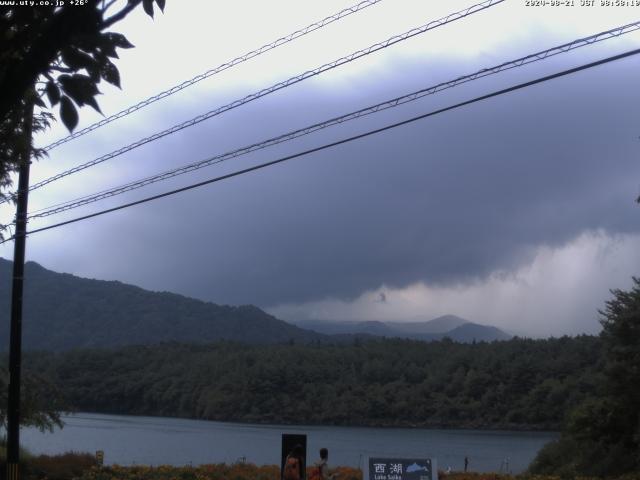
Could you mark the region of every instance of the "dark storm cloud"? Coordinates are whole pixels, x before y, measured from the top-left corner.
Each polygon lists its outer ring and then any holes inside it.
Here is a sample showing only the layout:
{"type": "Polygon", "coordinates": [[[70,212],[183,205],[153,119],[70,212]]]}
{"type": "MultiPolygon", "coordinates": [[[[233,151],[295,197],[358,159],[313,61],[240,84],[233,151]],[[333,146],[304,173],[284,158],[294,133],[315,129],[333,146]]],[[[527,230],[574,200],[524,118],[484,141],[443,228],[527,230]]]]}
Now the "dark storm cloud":
{"type": "MultiPolygon", "coordinates": [[[[380,286],[403,287],[416,282],[444,285],[482,278],[495,271],[512,269],[529,261],[539,246],[561,246],[588,230],[601,229],[611,233],[639,232],[638,209],[634,203],[640,176],[638,158],[640,119],[636,59],[461,109],[298,160],[124,212],[94,223],[90,234],[99,266],[94,269],[96,276],[132,282],[150,288],[174,291],[221,303],[270,305],[333,298],[348,299],[380,286]]],[[[288,98],[286,108],[278,98],[247,109],[220,126],[218,137],[234,127],[251,126],[256,139],[323,116],[334,107],[331,92],[310,88],[288,98]]],[[[382,124],[497,88],[501,83],[489,83],[443,96],[359,126],[346,125],[334,139],[374,124],[382,124]]],[[[208,138],[182,154],[204,151],[208,138]]],[[[260,153],[255,161],[277,158],[277,153],[260,153]]],[[[307,139],[296,148],[277,150],[278,154],[316,143],[307,139]]],[[[214,170],[199,174],[201,179],[216,175],[214,170]]],[[[399,92],[389,85],[387,97],[399,92]]],[[[240,138],[238,133],[229,133],[228,139],[240,138]]]]}

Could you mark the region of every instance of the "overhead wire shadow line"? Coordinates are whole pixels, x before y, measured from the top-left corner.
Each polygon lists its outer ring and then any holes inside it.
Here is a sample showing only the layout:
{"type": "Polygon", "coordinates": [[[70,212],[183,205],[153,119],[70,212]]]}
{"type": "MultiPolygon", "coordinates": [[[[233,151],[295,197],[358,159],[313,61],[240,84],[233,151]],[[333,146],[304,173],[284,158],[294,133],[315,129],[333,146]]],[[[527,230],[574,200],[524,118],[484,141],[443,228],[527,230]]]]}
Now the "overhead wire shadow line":
{"type": "Polygon", "coordinates": [[[602,32],[538,52],[466,75],[383,102],[308,126],[215,156],[166,171],[122,185],[29,212],[29,219],[41,218],[60,213],[140,188],[203,168],[221,163],[228,160],[314,133],[323,129],[399,106],[459,85],[508,70],[530,64],[550,57],[622,35],[640,29],[640,21],[602,32]]]}
{"type": "Polygon", "coordinates": [[[452,13],[442,18],[412,29],[401,34],[393,36],[384,41],[380,42],[341,58],[278,83],[225,105],[142,139],[112,152],[53,176],[32,185],[29,190],[35,190],[55,181],[106,161],[128,152],[146,144],[200,123],[206,120],[285,88],[368,55],[431,30],[479,12],[505,1],[506,0],[486,0],[460,11],[452,13]]]}
{"type": "Polygon", "coordinates": [[[239,56],[214,68],[206,71],[192,78],[159,93],[123,110],[43,147],[44,150],[49,151],[61,145],[86,134],[118,119],[126,116],[149,105],[174,94],[190,86],[276,48],[359,11],[376,4],[384,0],[366,0],[335,13],[296,31],[239,56]]]}
{"type": "MultiPolygon", "coordinates": [[[[559,72],[522,83],[446,107],[379,128],[316,147],[271,161],[250,167],[173,190],[111,208],[78,217],[52,225],[28,231],[27,234],[33,234],[56,228],[106,214],[180,193],[258,170],[344,144],[418,121],[433,116],[465,106],[522,89],[554,79],[592,68],[639,54],[640,49],[635,49],[630,51],[559,72]]],[[[12,237],[0,242],[2,244],[14,239],[12,237]]]]}

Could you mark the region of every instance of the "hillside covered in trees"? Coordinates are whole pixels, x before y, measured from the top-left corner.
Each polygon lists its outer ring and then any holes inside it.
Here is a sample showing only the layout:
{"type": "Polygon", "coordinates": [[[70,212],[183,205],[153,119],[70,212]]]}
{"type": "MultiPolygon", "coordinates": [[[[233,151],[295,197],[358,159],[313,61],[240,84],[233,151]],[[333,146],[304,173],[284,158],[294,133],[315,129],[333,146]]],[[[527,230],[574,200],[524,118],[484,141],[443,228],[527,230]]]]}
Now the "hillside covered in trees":
{"type": "Polygon", "coordinates": [[[514,339],[506,342],[459,344],[447,340],[430,343],[405,340],[377,340],[344,345],[284,345],[256,346],[222,343],[207,346],[175,344],[130,347],[114,350],[92,350],[29,354],[24,365],[51,378],[65,395],[70,406],[80,411],[188,417],[223,421],[304,424],[424,426],[547,429],[558,429],[568,411],[593,392],[601,358],[601,343],[598,337],[582,337],[539,340],[514,339]]]}
{"type": "Polygon", "coordinates": [[[569,412],[559,439],[546,445],[540,452],[530,467],[530,473],[559,475],[564,478],[570,478],[590,476],[612,477],[640,471],[640,279],[633,276],[633,287],[628,291],[612,290],[613,298],[607,301],[601,315],[602,332],[599,337],[600,341],[601,372],[596,379],[596,388],[585,400],[569,412]]]}
{"type": "MultiPolygon", "coordinates": [[[[154,344],[170,341],[190,343],[203,343],[226,340],[250,343],[278,343],[291,341],[307,342],[322,339],[323,335],[305,330],[280,320],[253,306],[227,306],[202,301],[167,292],[153,292],[119,282],[87,279],[51,271],[34,262],[26,262],[25,302],[23,328],[24,349],[65,350],[76,348],[106,348],[137,344],[154,344]]],[[[8,347],[8,335],[12,262],[0,258],[0,350],[8,347]]]]}
{"type": "MultiPolygon", "coordinates": [[[[234,306],[220,305],[166,292],[155,292],[119,282],[88,279],[49,270],[34,262],[26,262],[25,301],[23,331],[24,349],[29,350],[63,351],[78,348],[111,348],[129,345],[148,345],[174,341],[186,343],[210,343],[218,341],[230,341],[253,344],[328,342],[350,342],[357,336],[363,338],[373,335],[396,336],[430,341],[448,337],[458,341],[507,339],[511,337],[494,327],[479,325],[462,320],[463,325],[429,334],[412,331],[416,324],[393,324],[394,328],[379,331],[374,329],[310,330],[281,320],[252,305],[234,306]]],[[[0,258],[0,351],[7,349],[10,305],[10,295],[12,262],[0,258]]]]}

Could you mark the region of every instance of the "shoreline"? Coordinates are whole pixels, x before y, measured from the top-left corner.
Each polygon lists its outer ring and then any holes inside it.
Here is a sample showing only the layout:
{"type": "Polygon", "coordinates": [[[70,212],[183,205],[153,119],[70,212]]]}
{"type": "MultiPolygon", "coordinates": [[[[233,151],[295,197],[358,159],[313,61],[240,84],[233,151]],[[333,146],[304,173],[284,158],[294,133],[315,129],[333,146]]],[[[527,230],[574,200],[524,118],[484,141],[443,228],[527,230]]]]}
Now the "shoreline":
{"type": "Polygon", "coordinates": [[[462,426],[446,424],[398,424],[382,423],[361,425],[357,424],[315,423],[285,423],[274,421],[257,421],[223,420],[189,417],[157,415],[138,413],[72,411],[60,413],[64,422],[64,417],[69,416],[94,415],[117,416],[138,418],[161,419],[214,423],[226,425],[235,425],[243,427],[282,427],[282,429],[290,429],[319,428],[326,427],[352,429],[383,429],[392,430],[396,429],[417,430],[452,431],[476,431],[485,433],[496,432],[503,432],[560,434],[560,427],[554,428],[546,426],[533,427],[519,424],[485,425],[472,425],[462,426]]]}

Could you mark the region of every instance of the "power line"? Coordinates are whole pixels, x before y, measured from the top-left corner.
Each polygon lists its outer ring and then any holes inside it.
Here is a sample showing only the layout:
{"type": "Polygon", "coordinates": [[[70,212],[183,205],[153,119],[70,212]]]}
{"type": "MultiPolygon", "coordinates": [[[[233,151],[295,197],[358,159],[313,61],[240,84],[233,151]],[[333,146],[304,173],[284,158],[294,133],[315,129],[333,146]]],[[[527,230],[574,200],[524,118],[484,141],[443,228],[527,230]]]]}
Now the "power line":
{"type": "MultiPolygon", "coordinates": [[[[558,78],[592,68],[635,55],[640,54],[640,49],[635,49],[630,51],[559,72],[522,83],[446,107],[379,128],[290,155],[274,160],[183,187],[122,205],[47,226],[29,231],[27,234],[37,233],[127,208],[162,198],[241,175],[324,150],[356,140],[364,138],[430,117],[465,106],[558,78]]],[[[1,245],[15,238],[12,237],[0,242],[1,245]]]]}
{"type": "Polygon", "coordinates": [[[466,17],[473,14],[505,1],[506,0],[486,0],[460,11],[452,13],[442,18],[412,29],[401,34],[393,36],[388,39],[316,68],[295,76],[237,100],[167,129],[137,141],[129,145],[41,181],[31,186],[29,190],[34,190],[60,179],[116,157],[148,143],[155,141],[165,136],[172,134],[230,110],[302,81],[360,58],[438,27],[466,17]]]}
{"type": "Polygon", "coordinates": [[[164,172],[116,187],[72,200],[60,203],[34,211],[28,219],[41,218],[79,207],[105,199],[180,175],[184,174],[234,158],[307,135],[326,128],[401,105],[464,83],[535,62],[585,46],[616,37],[640,29],[640,21],[612,29],[541,51],[491,67],[480,70],[472,74],[461,76],[453,80],[442,83],[334,118],[247,146],[164,172]]]}
{"type": "Polygon", "coordinates": [[[61,145],[86,134],[118,119],[126,116],[149,105],[174,94],[192,85],[255,57],[267,52],[350,15],[382,1],[383,0],[366,0],[347,8],[285,36],[279,38],[256,49],[246,53],[168,89],[159,93],[121,111],[54,142],[44,147],[44,150],[49,151],[61,145]]]}

